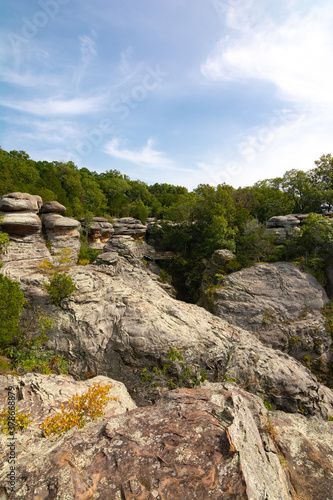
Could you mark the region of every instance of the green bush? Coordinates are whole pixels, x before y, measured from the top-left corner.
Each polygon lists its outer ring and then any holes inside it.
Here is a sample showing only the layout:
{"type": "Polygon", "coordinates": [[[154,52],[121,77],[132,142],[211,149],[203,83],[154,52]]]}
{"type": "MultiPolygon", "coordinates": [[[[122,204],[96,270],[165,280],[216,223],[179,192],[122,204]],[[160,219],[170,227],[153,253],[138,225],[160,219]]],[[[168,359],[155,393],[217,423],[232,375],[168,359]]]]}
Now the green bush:
{"type": "Polygon", "coordinates": [[[46,290],[52,298],[55,305],[60,307],[62,300],[70,296],[75,289],[76,291],[76,287],[71,278],[64,273],[55,272],[51,281],[49,285],[45,283],[46,290]]]}
{"type": "Polygon", "coordinates": [[[20,289],[18,283],[13,281],[6,277],[0,274],[0,348],[3,348],[7,346],[19,332],[18,324],[21,311],[25,301],[23,293],[20,289]]]}
{"type": "Polygon", "coordinates": [[[98,255],[102,253],[102,251],[88,247],[88,246],[83,244],[81,247],[78,257],[78,264],[82,265],[89,264],[95,261],[98,255]]]}

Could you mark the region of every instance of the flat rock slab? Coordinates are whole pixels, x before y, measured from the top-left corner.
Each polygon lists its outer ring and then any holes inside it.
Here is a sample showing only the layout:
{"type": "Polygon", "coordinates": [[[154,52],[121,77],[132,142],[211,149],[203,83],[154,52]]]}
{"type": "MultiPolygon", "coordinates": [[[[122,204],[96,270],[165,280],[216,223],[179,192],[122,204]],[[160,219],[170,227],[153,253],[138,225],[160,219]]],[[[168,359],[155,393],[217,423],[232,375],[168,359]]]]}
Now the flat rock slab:
{"type": "Polygon", "coordinates": [[[0,211],[9,212],[33,212],[37,213],[41,207],[43,202],[41,197],[37,195],[31,195],[27,193],[14,192],[16,193],[5,194],[0,200],[0,211]]]}

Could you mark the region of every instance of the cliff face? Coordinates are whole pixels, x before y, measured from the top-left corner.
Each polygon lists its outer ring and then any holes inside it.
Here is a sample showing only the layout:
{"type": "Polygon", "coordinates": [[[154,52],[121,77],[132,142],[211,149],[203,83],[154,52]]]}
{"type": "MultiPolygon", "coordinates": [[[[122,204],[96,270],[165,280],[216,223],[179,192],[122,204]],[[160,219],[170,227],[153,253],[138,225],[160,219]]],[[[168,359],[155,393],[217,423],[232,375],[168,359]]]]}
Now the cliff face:
{"type": "MultiPolygon", "coordinates": [[[[89,424],[86,430],[71,431],[54,444],[40,437],[37,427],[31,429],[29,450],[22,447],[18,461],[19,473],[27,479],[18,498],[63,498],[65,490],[68,498],[142,499],[215,498],[278,499],[299,498],[328,499],[333,486],[333,461],[332,422],[326,421],[333,416],[333,392],[285,348],[296,331],[303,343],[314,353],[317,339],[321,341],[321,356],[328,353],[331,345],[320,310],[327,301],[325,292],[312,276],[302,273],[296,265],[284,264],[258,266],[232,274],[212,298],[215,315],[201,307],[177,301],[166,292],[156,276],[142,265],[142,244],[133,240],[124,248],[128,236],[113,235],[96,263],[88,266],[73,266],[69,272],[77,288],[71,297],[63,301],[61,308],[54,306],[43,285],[44,277],[35,265],[49,253],[39,232],[34,235],[11,236],[11,242],[4,254],[2,272],[17,281],[32,305],[40,306],[55,320],[48,347],[69,357],[70,373],[78,379],[88,375],[105,376],[123,382],[138,405],[154,405],[133,410],[122,415],[107,414],[104,420],[89,424]],[[182,382],[184,368],[179,361],[171,362],[168,353],[172,350],[183,355],[183,363],[197,379],[204,370],[209,382],[197,389],[183,389],[167,392],[165,380],[157,387],[142,374],[162,369],[168,363],[172,381],[182,382]],[[36,246],[25,238],[38,238],[39,255],[32,259],[30,252],[36,246]],[[300,479],[303,464],[309,470],[305,480],[300,479]],[[316,488],[317,477],[325,477],[325,483],[316,488]],[[266,413],[270,403],[277,412],[266,413]],[[33,466],[37,451],[42,458],[33,466]]],[[[35,402],[33,409],[39,419],[43,413],[60,409],[55,387],[44,376],[28,376],[15,382],[7,377],[1,377],[2,386],[16,385],[20,408],[27,407],[32,397],[35,402]],[[53,403],[46,406],[44,398],[53,403]]],[[[70,392],[62,378],[58,379],[63,394],[70,392]]],[[[88,382],[72,382],[68,384],[82,384],[81,390],[88,382]]],[[[5,467],[0,485],[5,481],[5,467]]]]}

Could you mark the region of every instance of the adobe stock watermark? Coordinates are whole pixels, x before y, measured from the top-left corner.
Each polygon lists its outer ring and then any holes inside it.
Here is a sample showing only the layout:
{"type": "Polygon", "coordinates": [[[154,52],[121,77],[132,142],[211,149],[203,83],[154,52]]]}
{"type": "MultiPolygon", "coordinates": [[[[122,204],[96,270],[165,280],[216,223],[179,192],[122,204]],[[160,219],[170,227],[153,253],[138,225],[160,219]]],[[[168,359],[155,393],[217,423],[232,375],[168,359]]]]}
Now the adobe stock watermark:
{"type": "Polygon", "coordinates": [[[41,10],[36,10],[31,17],[21,17],[22,24],[19,32],[9,32],[7,36],[11,44],[14,49],[18,48],[21,44],[25,44],[35,37],[41,29],[46,27],[49,22],[49,20],[56,17],[60,11],[61,7],[68,4],[71,0],[38,0],[38,4],[41,10]]]}
{"type": "MultiPolygon", "coordinates": [[[[149,93],[159,87],[170,74],[160,71],[159,65],[154,69],[147,65],[140,84],[134,86],[130,92],[123,94],[113,102],[111,109],[111,114],[117,114],[120,120],[126,120],[130,115],[131,111],[135,109],[148,97],[149,93]]],[[[107,137],[116,133],[116,128],[112,119],[102,119],[98,126],[92,129],[86,134],[84,139],[75,146],[75,153],[82,157],[86,157],[91,154],[94,148],[101,146],[107,137]]]]}
{"type": "MultiPolygon", "coordinates": [[[[266,126],[259,127],[255,135],[248,135],[246,139],[238,144],[238,151],[247,163],[252,163],[259,153],[263,152],[276,138],[278,132],[302,119],[302,116],[291,113],[287,111],[276,111],[266,126]]],[[[203,170],[207,172],[212,180],[217,184],[230,184],[234,178],[241,175],[244,171],[244,162],[230,162],[222,171],[217,167],[215,167],[201,163],[199,165],[203,170]]]]}
{"type": "Polygon", "coordinates": [[[213,4],[214,8],[218,15],[221,15],[225,13],[228,8],[248,7],[251,3],[251,0],[213,0],[213,4]]]}

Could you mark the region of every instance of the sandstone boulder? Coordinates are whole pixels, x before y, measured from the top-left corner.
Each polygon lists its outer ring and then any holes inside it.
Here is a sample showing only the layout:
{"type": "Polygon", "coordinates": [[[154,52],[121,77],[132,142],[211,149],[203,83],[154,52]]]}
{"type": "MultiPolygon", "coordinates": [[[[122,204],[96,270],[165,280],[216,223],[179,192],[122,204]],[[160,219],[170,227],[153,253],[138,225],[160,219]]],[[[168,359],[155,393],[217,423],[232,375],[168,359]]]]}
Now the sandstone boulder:
{"type": "MultiPolygon", "coordinates": [[[[92,222],[89,227],[88,234],[88,243],[89,247],[99,250],[103,249],[109,239],[114,233],[113,225],[109,222],[107,218],[99,217],[94,217],[92,222]]],[[[82,226],[85,227],[85,219],[80,219],[82,226]]]]}
{"type": "Polygon", "coordinates": [[[72,252],[71,257],[72,262],[75,263],[80,249],[80,234],[78,230],[81,227],[80,222],[72,218],[64,217],[58,214],[52,213],[42,215],[42,223],[46,233],[48,241],[50,242],[50,250],[52,255],[56,255],[64,249],[71,249],[72,252]]]}
{"type": "MultiPolygon", "coordinates": [[[[112,395],[119,395],[118,403],[111,401],[104,416],[80,429],[73,429],[56,440],[42,437],[37,426],[46,416],[60,410],[60,404],[76,392],[83,393],[96,379],[76,383],[65,377],[27,375],[15,382],[12,377],[1,377],[2,394],[6,394],[6,387],[14,384],[18,389],[18,412],[31,410],[35,424],[19,435],[16,444],[16,465],[17,489],[12,498],[48,500],[52,498],[65,498],[69,500],[94,498],[103,500],[142,499],[199,500],[229,498],[249,500],[267,499],[274,500],[286,500],[306,497],[312,500],[329,500],[333,485],[333,423],[306,419],[302,416],[268,413],[260,399],[231,384],[208,384],[198,389],[183,389],[169,392],[152,407],[136,408],[119,384],[104,377],[97,377],[102,384],[113,383],[112,395]]],[[[9,490],[6,476],[9,472],[7,438],[2,438],[2,452],[3,464],[0,474],[0,486],[3,498],[9,498],[5,492],[9,490]]]]}
{"type": "Polygon", "coordinates": [[[135,265],[142,265],[142,260],[146,251],[152,250],[153,252],[154,249],[141,240],[134,240],[131,236],[127,235],[118,235],[114,234],[107,242],[104,248],[104,252],[116,252],[121,256],[126,258],[130,262],[135,265]]]}
{"type": "Polygon", "coordinates": [[[40,219],[37,214],[31,213],[25,213],[20,212],[16,213],[6,213],[3,218],[0,222],[0,224],[4,232],[8,233],[9,236],[14,237],[22,237],[33,234],[37,233],[41,233],[42,224],[40,219]]]}
{"type": "Polygon", "coordinates": [[[9,194],[4,195],[0,200],[0,211],[7,212],[30,212],[37,213],[40,209],[42,205],[42,198],[37,195],[31,195],[27,193],[14,192],[9,194]]]}
{"type": "Polygon", "coordinates": [[[58,202],[54,201],[49,201],[51,202],[46,202],[42,205],[41,209],[41,213],[45,213],[43,214],[50,213],[55,213],[60,214],[65,212],[66,211],[66,207],[58,202]]]}
{"type": "Polygon", "coordinates": [[[121,218],[115,220],[113,224],[114,232],[115,235],[128,235],[136,238],[143,237],[146,233],[147,227],[143,224],[142,224],[140,220],[129,217],[121,218]]]}
{"type": "Polygon", "coordinates": [[[308,366],[324,381],[333,383],[333,373],[330,374],[330,364],[333,360],[332,353],[332,338],[326,327],[326,321],[321,311],[329,301],[324,289],[310,273],[303,272],[298,266],[290,263],[281,262],[274,264],[260,264],[228,275],[219,286],[209,294],[204,295],[199,302],[218,316],[224,319],[229,323],[246,329],[268,346],[288,352],[300,360],[306,360],[308,366]]]}
{"type": "Polygon", "coordinates": [[[300,225],[300,221],[297,216],[290,215],[287,215],[283,216],[275,216],[270,218],[267,223],[267,228],[289,228],[293,227],[298,226],[300,225]]]}
{"type": "Polygon", "coordinates": [[[118,253],[114,252],[107,252],[97,256],[97,258],[95,262],[98,265],[102,264],[111,265],[115,265],[119,259],[119,257],[118,253]]]}

